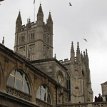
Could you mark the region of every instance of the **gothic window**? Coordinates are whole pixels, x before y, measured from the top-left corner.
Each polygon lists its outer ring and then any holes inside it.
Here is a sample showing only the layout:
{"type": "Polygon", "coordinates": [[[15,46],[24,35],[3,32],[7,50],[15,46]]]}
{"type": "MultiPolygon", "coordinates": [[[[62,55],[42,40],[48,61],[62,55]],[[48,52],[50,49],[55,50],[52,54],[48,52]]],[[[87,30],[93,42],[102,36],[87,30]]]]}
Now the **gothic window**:
{"type": "Polygon", "coordinates": [[[67,86],[68,94],[68,99],[70,102],[71,98],[71,85],[70,78],[68,78],[66,82],[67,82],[67,86]]]}
{"type": "Polygon", "coordinates": [[[33,44],[31,45],[29,45],[29,49],[31,53],[34,53],[34,49],[35,45],[33,44]]]}
{"type": "Polygon", "coordinates": [[[59,84],[63,85],[64,79],[63,74],[59,71],[57,75],[57,79],[58,83],[61,83],[59,84]]]}
{"type": "Polygon", "coordinates": [[[34,33],[31,33],[29,38],[30,42],[34,41],[35,37],[34,38],[34,33]]]}
{"type": "Polygon", "coordinates": [[[25,46],[21,47],[19,47],[19,50],[18,50],[20,54],[25,55],[25,46]]]}
{"type": "Polygon", "coordinates": [[[7,85],[8,86],[21,91],[25,93],[30,94],[29,83],[27,78],[25,74],[22,70],[16,69],[18,70],[13,70],[9,76],[8,78],[7,85]]]}
{"type": "Polygon", "coordinates": [[[23,35],[21,38],[22,43],[23,42],[25,41],[25,37],[23,35]]]}
{"type": "Polygon", "coordinates": [[[19,44],[21,44],[25,43],[25,37],[23,33],[19,38],[19,44]]]}
{"type": "Polygon", "coordinates": [[[34,33],[31,33],[31,38],[33,41],[34,37],[34,33]]]}
{"type": "Polygon", "coordinates": [[[35,49],[35,44],[31,44],[33,45],[29,45],[28,53],[28,57],[32,60],[34,59],[35,49]]]}
{"type": "Polygon", "coordinates": [[[38,88],[36,98],[37,98],[50,104],[51,104],[51,97],[49,89],[46,85],[42,85],[38,88]]]}

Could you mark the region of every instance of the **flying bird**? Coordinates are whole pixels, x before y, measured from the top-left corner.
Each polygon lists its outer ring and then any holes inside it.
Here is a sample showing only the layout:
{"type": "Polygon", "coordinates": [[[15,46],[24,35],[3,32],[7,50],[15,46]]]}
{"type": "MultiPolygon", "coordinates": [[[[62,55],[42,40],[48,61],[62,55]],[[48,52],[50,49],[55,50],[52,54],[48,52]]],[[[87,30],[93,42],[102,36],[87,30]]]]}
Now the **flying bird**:
{"type": "Polygon", "coordinates": [[[87,42],[88,42],[87,39],[84,38],[84,41],[87,42]]]}
{"type": "Polygon", "coordinates": [[[69,6],[72,6],[71,2],[69,2],[69,6]]]}

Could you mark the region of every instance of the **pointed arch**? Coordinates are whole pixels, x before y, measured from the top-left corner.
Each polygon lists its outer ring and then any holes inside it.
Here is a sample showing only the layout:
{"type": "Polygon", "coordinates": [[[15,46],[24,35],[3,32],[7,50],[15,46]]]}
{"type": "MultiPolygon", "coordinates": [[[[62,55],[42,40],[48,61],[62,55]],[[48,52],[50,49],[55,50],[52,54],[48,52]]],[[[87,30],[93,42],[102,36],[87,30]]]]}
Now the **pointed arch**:
{"type": "Polygon", "coordinates": [[[56,75],[57,77],[57,82],[61,84],[62,85],[64,85],[64,77],[63,73],[59,70],[56,75]]]}
{"type": "Polygon", "coordinates": [[[43,84],[39,86],[37,91],[36,94],[36,98],[41,100],[50,104],[52,104],[52,102],[51,93],[49,87],[45,84],[43,84]]]}

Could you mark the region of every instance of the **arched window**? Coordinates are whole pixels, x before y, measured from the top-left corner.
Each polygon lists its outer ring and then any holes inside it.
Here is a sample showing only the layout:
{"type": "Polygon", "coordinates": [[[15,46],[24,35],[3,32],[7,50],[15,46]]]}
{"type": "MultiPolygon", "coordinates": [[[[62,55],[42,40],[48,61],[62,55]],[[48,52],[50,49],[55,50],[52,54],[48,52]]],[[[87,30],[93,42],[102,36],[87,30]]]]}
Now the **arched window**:
{"type": "Polygon", "coordinates": [[[62,86],[64,83],[64,78],[62,72],[59,71],[57,75],[57,79],[58,83],[60,83],[62,86]]]}
{"type": "Polygon", "coordinates": [[[67,80],[67,84],[68,96],[68,101],[72,100],[71,99],[71,82],[69,77],[67,80]]]}
{"type": "Polygon", "coordinates": [[[49,89],[46,85],[42,85],[38,88],[36,98],[37,98],[50,104],[51,104],[51,97],[49,89]]]}
{"type": "Polygon", "coordinates": [[[17,69],[17,70],[12,71],[10,75],[9,76],[8,80],[7,81],[7,86],[14,88],[28,94],[30,94],[29,83],[27,78],[25,74],[22,70],[17,69]]]}

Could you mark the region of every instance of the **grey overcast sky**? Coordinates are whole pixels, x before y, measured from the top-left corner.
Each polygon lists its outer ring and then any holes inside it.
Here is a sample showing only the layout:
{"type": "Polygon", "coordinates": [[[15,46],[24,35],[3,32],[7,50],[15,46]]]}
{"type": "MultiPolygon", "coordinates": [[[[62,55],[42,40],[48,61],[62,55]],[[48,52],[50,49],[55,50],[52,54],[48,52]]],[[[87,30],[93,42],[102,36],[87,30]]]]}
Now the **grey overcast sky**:
{"type": "MultiPolygon", "coordinates": [[[[87,48],[88,50],[90,65],[91,76],[92,86],[94,93],[94,95],[101,93],[101,88],[100,84],[106,81],[107,79],[107,63],[106,65],[107,57],[107,0],[40,0],[35,0],[35,15],[37,14],[38,8],[41,2],[44,14],[44,21],[46,21],[47,17],[50,10],[53,18],[54,28],[54,53],[56,53],[57,57],[57,59],[62,59],[69,58],[70,56],[70,51],[71,41],[74,41],[75,48],[76,50],[76,46],[77,42],[79,42],[81,51],[85,50],[87,48]],[[72,3],[72,7],[68,5],[70,1],[72,3]],[[87,42],[84,41],[83,38],[85,38],[89,41],[87,42]]],[[[30,18],[32,22],[33,20],[34,22],[34,11],[33,0],[6,0],[3,2],[1,2],[0,9],[0,43],[2,40],[3,36],[5,36],[5,44],[8,48],[13,49],[14,45],[15,31],[15,22],[19,11],[20,9],[21,13],[23,24],[26,24],[27,20],[27,18],[30,18]]],[[[35,19],[36,21],[36,16],[35,19]]]]}

